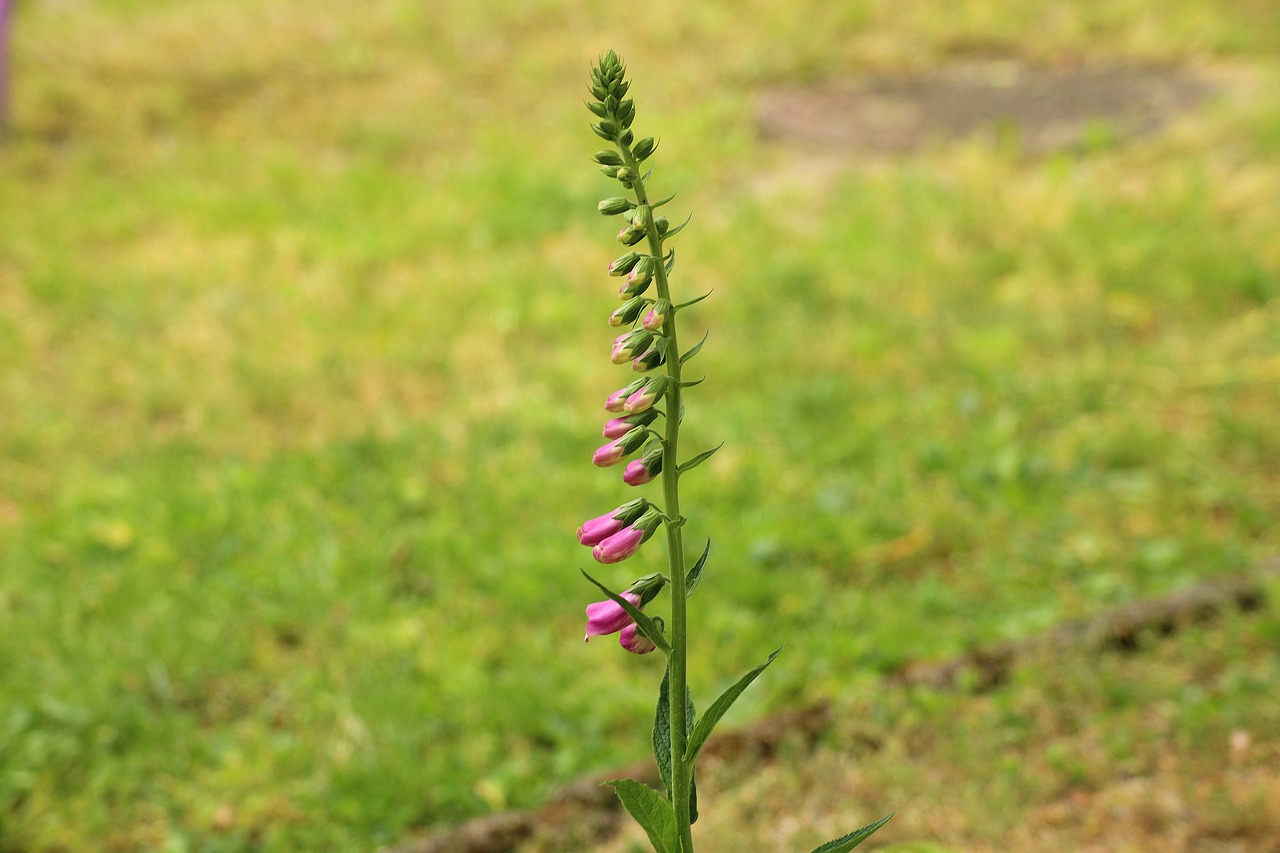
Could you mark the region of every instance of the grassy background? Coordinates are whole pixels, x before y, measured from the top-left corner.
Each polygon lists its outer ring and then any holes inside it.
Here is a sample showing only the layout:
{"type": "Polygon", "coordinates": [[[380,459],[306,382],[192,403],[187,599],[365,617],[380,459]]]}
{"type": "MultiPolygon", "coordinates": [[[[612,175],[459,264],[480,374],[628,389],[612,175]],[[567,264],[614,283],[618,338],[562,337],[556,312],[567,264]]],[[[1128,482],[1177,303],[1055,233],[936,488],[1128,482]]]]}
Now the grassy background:
{"type": "MultiPolygon", "coordinates": [[[[691,538],[714,537],[713,564],[695,606],[695,688],[704,698],[784,640],[788,651],[734,719],[812,697],[864,697],[877,673],[1255,564],[1280,547],[1280,159],[1280,9],[1267,2],[951,3],[652,4],[626,17],[578,3],[268,1],[26,2],[14,25],[14,129],[0,156],[0,850],[362,850],[494,808],[534,804],[563,779],[642,755],[656,664],[578,641],[587,591],[573,527],[630,496],[614,476],[590,467],[603,396],[623,381],[607,360],[611,229],[592,210],[609,185],[587,162],[596,147],[581,100],[589,60],[614,45],[632,67],[642,132],[663,137],[652,187],[696,218],[680,241],[679,292],[716,291],[690,322],[712,331],[699,362],[710,379],[689,398],[689,444],[727,447],[686,483],[691,538]],[[923,69],[980,55],[1044,62],[1190,62],[1241,81],[1228,96],[1155,138],[1037,160],[973,144],[934,147],[918,157],[839,163],[754,139],[754,97],[768,83],[923,69]]],[[[605,576],[617,584],[662,565],[657,547],[605,576]]],[[[1243,687],[1218,698],[1224,707],[1259,699],[1243,687]]]]}

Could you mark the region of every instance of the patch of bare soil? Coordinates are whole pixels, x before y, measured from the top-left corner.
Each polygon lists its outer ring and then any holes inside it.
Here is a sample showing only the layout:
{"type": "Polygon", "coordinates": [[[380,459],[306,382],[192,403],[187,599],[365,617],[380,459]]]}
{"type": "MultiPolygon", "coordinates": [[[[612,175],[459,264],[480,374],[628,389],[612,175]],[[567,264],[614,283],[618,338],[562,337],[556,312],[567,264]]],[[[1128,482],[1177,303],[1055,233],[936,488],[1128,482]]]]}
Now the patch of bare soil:
{"type": "Polygon", "coordinates": [[[765,92],[760,99],[757,118],[759,135],[767,139],[803,143],[833,149],[892,153],[913,151],[936,141],[1015,138],[1022,152],[1037,153],[1088,146],[1099,137],[1109,141],[1155,132],[1179,115],[1198,106],[1219,89],[1206,75],[1180,68],[1115,67],[1062,69],[1029,67],[1009,62],[988,62],[953,67],[911,77],[872,77],[814,88],[783,86],[765,92]]]}

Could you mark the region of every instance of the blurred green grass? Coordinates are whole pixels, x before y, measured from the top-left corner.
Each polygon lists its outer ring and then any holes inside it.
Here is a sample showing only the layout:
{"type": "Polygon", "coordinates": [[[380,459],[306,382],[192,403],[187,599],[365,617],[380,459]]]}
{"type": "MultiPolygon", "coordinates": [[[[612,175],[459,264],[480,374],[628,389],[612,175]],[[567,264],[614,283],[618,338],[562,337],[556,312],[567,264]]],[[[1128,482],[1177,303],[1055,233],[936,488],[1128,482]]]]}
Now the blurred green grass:
{"type": "MultiPolygon", "coordinates": [[[[799,699],[867,690],[877,673],[1256,563],[1280,545],[1280,247],[1280,115],[1275,98],[1280,15],[1270,3],[959,4],[652,4],[641,22],[574,3],[184,2],[23,3],[14,28],[14,132],[0,152],[0,543],[0,849],[361,850],[496,807],[531,805],[566,777],[642,755],[654,665],[577,641],[586,591],[573,527],[628,497],[614,477],[590,467],[601,398],[621,382],[607,360],[611,229],[592,210],[609,185],[586,162],[594,149],[581,89],[590,59],[612,45],[631,63],[643,129],[663,137],[653,185],[695,218],[678,243],[682,292],[716,291],[692,322],[712,331],[699,362],[710,379],[689,401],[690,445],[728,443],[687,485],[691,537],[716,542],[697,618],[695,686],[704,696],[783,640],[789,651],[736,719],[799,699]],[[968,143],[832,169],[752,135],[753,94],[764,83],[927,68],[978,53],[1041,61],[1184,62],[1233,72],[1253,87],[1148,140],[1040,160],[968,143]]],[[[606,576],[617,583],[659,566],[657,549],[606,576]]]]}

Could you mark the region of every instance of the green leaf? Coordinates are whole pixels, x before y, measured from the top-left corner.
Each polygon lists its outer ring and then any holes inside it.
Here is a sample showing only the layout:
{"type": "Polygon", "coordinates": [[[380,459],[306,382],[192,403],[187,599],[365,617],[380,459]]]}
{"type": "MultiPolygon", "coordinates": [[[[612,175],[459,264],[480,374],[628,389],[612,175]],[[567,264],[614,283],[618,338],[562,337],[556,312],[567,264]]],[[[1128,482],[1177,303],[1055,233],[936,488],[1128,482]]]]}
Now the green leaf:
{"type": "Polygon", "coordinates": [[[674,306],[674,310],[682,309],[693,305],[708,298],[713,291],[709,291],[706,293],[687,301],[674,306]]]}
{"type": "Polygon", "coordinates": [[[709,332],[704,332],[702,339],[694,346],[681,355],[679,361],[681,365],[693,357],[702,347],[706,342],[709,332]]]}
{"type": "MultiPolygon", "coordinates": [[[[661,683],[655,717],[652,739],[654,753],[662,783],[669,799],[672,786],[671,776],[672,770],[670,704],[669,680],[670,671],[668,666],[661,683]]],[[[691,732],[696,714],[691,698],[686,693],[686,733],[691,732]]],[[[690,801],[691,823],[697,820],[697,801],[696,788],[691,775],[690,786],[690,801]]]]}
{"type": "Polygon", "coordinates": [[[698,466],[707,460],[723,446],[723,442],[710,450],[701,453],[695,456],[688,461],[678,466],[678,473],[682,474],[698,466]]]}
{"type": "Polygon", "coordinates": [[[668,203],[676,197],[676,194],[673,194],[659,201],[651,203],[650,206],[652,208],[657,208],[663,206],[668,203]]]}
{"type": "Polygon", "coordinates": [[[741,694],[764,669],[770,665],[780,652],[781,648],[773,652],[765,662],[746,674],[735,684],[723,693],[704,713],[698,720],[690,737],[686,751],[686,762],[693,763],[715,726],[741,694]]]}
{"type": "Polygon", "coordinates": [[[668,642],[651,618],[638,609],[628,601],[612,591],[586,573],[585,570],[580,570],[589,581],[596,586],[610,599],[619,604],[637,625],[639,630],[666,654],[670,654],[670,646],[668,642]]]}
{"type": "Polygon", "coordinates": [[[661,681],[652,734],[652,743],[660,778],[665,790],[669,793],[671,789],[671,779],[672,767],[669,692],[670,667],[669,663],[661,681]]]}
{"type": "Polygon", "coordinates": [[[846,853],[856,847],[891,819],[895,813],[891,813],[877,821],[840,838],[831,841],[815,849],[810,853],[846,853]]]}
{"type": "Polygon", "coordinates": [[[689,215],[684,222],[674,228],[668,230],[663,239],[673,237],[686,227],[690,222],[692,214],[689,215]]]}
{"type": "Polygon", "coordinates": [[[701,576],[709,555],[710,543],[709,538],[702,554],[691,569],[687,572],[685,589],[686,599],[690,596],[699,583],[701,576]]]}
{"type": "Polygon", "coordinates": [[[680,853],[676,815],[670,803],[650,787],[629,779],[609,780],[605,784],[612,786],[626,809],[645,831],[657,853],[680,853]]]}
{"type": "Polygon", "coordinates": [[[675,261],[675,250],[673,247],[665,257],[665,271],[668,276],[673,272],[675,261]]]}

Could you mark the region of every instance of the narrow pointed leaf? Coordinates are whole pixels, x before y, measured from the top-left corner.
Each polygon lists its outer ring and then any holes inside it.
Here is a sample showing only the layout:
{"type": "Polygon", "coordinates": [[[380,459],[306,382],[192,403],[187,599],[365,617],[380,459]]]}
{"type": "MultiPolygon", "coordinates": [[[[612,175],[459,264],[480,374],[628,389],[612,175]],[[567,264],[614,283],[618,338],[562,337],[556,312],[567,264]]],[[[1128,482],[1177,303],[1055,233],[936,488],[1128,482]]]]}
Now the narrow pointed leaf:
{"type": "Polygon", "coordinates": [[[682,365],[694,356],[702,347],[706,342],[709,332],[705,332],[701,340],[695,345],[680,356],[680,364],[682,365]]]}
{"type": "Polygon", "coordinates": [[[696,467],[704,462],[708,459],[722,447],[723,443],[710,450],[705,451],[697,455],[686,462],[678,466],[678,473],[682,474],[696,467]]]}
{"type": "Polygon", "coordinates": [[[640,631],[665,653],[670,654],[670,646],[668,642],[651,618],[638,609],[628,601],[612,591],[586,573],[585,570],[580,570],[589,581],[596,586],[610,599],[619,604],[637,625],[640,631]]]}
{"type": "Polygon", "coordinates": [[[829,842],[815,849],[812,853],[846,853],[856,847],[891,819],[895,813],[890,814],[873,823],[859,829],[847,835],[829,842]]]}
{"type": "Polygon", "coordinates": [[[672,237],[676,235],[688,225],[691,219],[692,214],[690,214],[683,223],[673,228],[668,230],[664,237],[664,239],[672,237]]]}
{"type": "Polygon", "coordinates": [[[743,676],[738,682],[723,693],[704,713],[697,721],[686,748],[686,762],[693,763],[715,726],[741,694],[765,668],[769,666],[781,651],[780,647],[773,652],[765,662],[743,676]]]}
{"type": "Polygon", "coordinates": [[[650,208],[657,208],[662,206],[668,203],[676,197],[676,194],[673,194],[659,201],[651,203],[650,208]]]}
{"type": "Polygon", "coordinates": [[[690,596],[699,583],[701,576],[709,555],[710,543],[709,538],[702,554],[689,571],[686,576],[686,586],[685,588],[686,598],[690,596]]]}
{"type": "Polygon", "coordinates": [[[612,786],[626,809],[645,831],[657,853],[681,853],[675,812],[670,803],[650,787],[629,779],[610,780],[604,784],[612,786]]]}
{"type": "Polygon", "coordinates": [[[665,258],[665,270],[668,275],[672,274],[675,264],[675,250],[673,247],[665,258]]]}
{"type": "Polygon", "coordinates": [[[674,306],[674,310],[682,309],[693,305],[704,300],[710,296],[713,291],[709,291],[704,294],[687,301],[674,306]]]}

